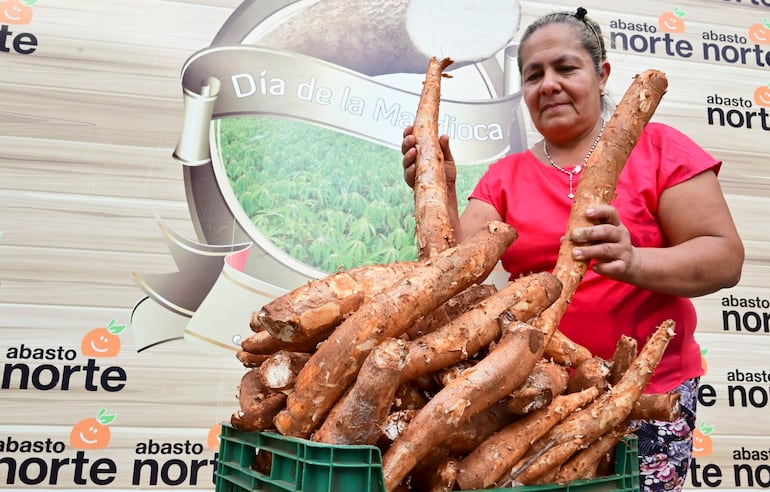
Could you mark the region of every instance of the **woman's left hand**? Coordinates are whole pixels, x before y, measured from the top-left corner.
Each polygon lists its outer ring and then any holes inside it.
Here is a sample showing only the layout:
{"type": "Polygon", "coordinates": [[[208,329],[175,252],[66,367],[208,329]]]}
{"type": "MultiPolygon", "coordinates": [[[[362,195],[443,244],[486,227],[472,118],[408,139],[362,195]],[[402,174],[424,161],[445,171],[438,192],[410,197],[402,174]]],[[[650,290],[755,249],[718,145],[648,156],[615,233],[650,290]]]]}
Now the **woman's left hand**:
{"type": "Polygon", "coordinates": [[[583,261],[595,260],[591,266],[592,270],[601,275],[617,280],[630,280],[637,259],[636,250],[632,244],[629,231],[621,222],[616,209],[610,205],[597,204],[586,210],[586,218],[597,225],[573,229],[570,234],[570,240],[577,245],[573,249],[573,256],[576,260],[583,261]]]}

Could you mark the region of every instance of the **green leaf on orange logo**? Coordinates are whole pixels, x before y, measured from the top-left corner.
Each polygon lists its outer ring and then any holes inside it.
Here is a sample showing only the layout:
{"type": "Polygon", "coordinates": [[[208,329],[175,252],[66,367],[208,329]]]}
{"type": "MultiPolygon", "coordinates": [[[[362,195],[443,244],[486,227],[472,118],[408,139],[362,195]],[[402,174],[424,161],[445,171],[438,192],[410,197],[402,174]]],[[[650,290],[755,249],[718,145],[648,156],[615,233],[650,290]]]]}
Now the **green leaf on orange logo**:
{"type": "Polygon", "coordinates": [[[705,357],[707,355],[708,351],[708,349],[701,349],[701,351],[700,352],[702,357],[705,357]]]}
{"type": "Polygon", "coordinates": [[[108,324],[106,328],[112,334],[117,335],[121,333],[126,327],[125,325],[118,325],[116,319],[112,319],[108,324]]]}
{"type": "Polygon", "coordinates": [[[705,435],[710,435],[714,430],[714,426],[712,425],[706,425],[705,421],[701,421],[700,425],[699,426],[699,430],[705,435]]]}
{"type": "Polygon", "coordinates": [[[766,29],[770,29],[770,19],[764,17],[761,23],[766,29]]]}
{"type": "Polygon", "coordinates": [[[30,6],[36,3],[37,0],[21,0],[21,3],[25,5],[26,6],[30,6]]]}
{"type": "Polygon", "coordinates": [[[674,15],[680,18],[681,18],[685,17],[686,13],[687,12],[683,10],[678,7],[674,7],[673,11],[674,15]]]}
{"type": "Polygon", "coordinates": [[[109,425],[114,421],[118,414],[107,414],[105,408],[101,408],[97,414],[96,419],[100,424],[105,425],[109,425]]]}

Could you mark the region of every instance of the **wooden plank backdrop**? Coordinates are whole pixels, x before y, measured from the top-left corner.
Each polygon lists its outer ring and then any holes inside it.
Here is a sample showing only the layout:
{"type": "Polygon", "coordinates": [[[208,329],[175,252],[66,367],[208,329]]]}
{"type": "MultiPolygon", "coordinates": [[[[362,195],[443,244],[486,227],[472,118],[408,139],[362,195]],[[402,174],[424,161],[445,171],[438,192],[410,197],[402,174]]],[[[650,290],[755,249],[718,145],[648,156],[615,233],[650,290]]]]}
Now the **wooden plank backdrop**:
{"type": "MultiPolygon", "coordinates": [[[[136,340],[130,321],[132,313],[145,294],[131,278],[131,272],[164,274],[178,269],[158,225],[158,218],[182,237],[200,241],[190,210],[182,166],[172,156],[185,120],[180,70],[194,53],[207,47],[241,4],[241,0],[39,0],[31,6],[33,19],[25,25],[8,24],[0,61],[0,383],[0,489],[213,490],[216,444],[208,432],[237,408],[236,387],[244,370],[230,350],[180,337],[149,347],[136,340]],[[115,419],[89,422],[109,436],[109,446],[76,450],[70,433],[101,412],[115,419]],[[112,320],[126,328],[110,338],[111,357],[88,357],[81,343],[112,320]],[[38,39],[34,53],[17,53],[12,40],[27,33],[38,39]],[[159,473],[153,476],[144,460],[155,460],[159,473]]],[[[767,1],[683,0],[677,6],[686,11],[687,33],[679,35],[695,47],[691,57],[666,55],[662,44],[657,52],[610,47],[611,75],[610,92],[617,102],[635,73],[654,67],[667,73],[671,86],[654,118],[678,127],[723,161],[720,180],[746,247],[747,259],[739,286],[694,300],[701,320],[698,335],[708,367],[697,418],[708,448],[700,451],[689,482],[691,488],[745,489],[770,487],[766,453],[770,447],[770,422],[766,418],[770,386],[763,355],[770,346],[770,228],[769,107],[734,108],[707,102],[714,96],[750,99],[755,88],[770,83],[770,44],[758,44],[746,63],[719,62],[702,56],[703,32],[746,34],[748,27],[770,17],[767,1]],[[708,125],[708,107],[765,113],[752,127],[708,125]]],[[[618,22],[657,25],[657,18],[675,7],[667,1],[582,1],[609,40],[612,34],[637,35],[637,43],[662,34],[618,28],[618,22]]],[[[521,26],[553,9],[575,9],[566,2],[521,1],[521,26]]],[[[239,326],[210,326],[211,331],[248,334],[248,318],[239,326]]],[[[528,142],[538,138],[528,119],[525,123],[528,142]]],[[[1,10],[17,0],[0,0],[1,10]]],[[[237,308],[245,312],[259,309],[257,305],[237,308]]]]}
{"type": "MultiPolygon", "coordinates": [[[[36,53],[29,55],[4,54],[0,59],[0,290],[0,327],[3,365],[25,361],[7,359],[8,347],[52,348],[78,351],[85,333],[114,319],[127,324],[133,307],[143,294],[129,276],[131,271],[166,272],[176,270],[155,220],[156,213],[180,233],[194,238],[180,167],[172,157],[183,119],[180,68],[192,53],[208,45],[238,4],[238,0],[97,2],[92,0],[37,1],[32,22],[26,26],[10,26],[13,32],[33,32],[39,41],[36,53]]],[[[0,435],[4,445],[0,457],[15,457],[16,470],[0,465],[0,489],[212,489],[215,452],[207,443],[209,428],[231,415],[242,367],[231,353],[178,340],[138,353],[129,326],[121,335],[120,356],[97,360],[96,391],[86,389],[84,370],[77,373],[67,391],[59,384],[48,390],[20,389],[15,375],[10,388],[0,390],[0,435]],[[78,421],[95,417],[102,407],[115,415],[108,448],[80,451],[87,460],[115,466],[114,472],[98,475],[88,463],[80,476],[68,465],[55,478],[50,470],[36,471],[33,459],[43,456],[47,467],[57,459],[76,459],[69,434],[78,421]],[[137,446],[152,443],[194,443],[182,454],[137,453],[137,446]],[[100,379],[112,366],[125,370],[125,388],[119,391],[104,391],[100,379]],[[148,471],[134,470],[134,461],[146,459],[181,464],[153,478],[148,471]],[[13,450],[14,444],[48,440],[67,446],[34,453],[13,450]]],[[[49,363],[61,374],[66,366],[82,366],[86,359],[79,355],[73,360],[27,361],[31,369],[49,363]]],[[[41,380],[51,382],[54,372],[39,372],[41,380]]]]}

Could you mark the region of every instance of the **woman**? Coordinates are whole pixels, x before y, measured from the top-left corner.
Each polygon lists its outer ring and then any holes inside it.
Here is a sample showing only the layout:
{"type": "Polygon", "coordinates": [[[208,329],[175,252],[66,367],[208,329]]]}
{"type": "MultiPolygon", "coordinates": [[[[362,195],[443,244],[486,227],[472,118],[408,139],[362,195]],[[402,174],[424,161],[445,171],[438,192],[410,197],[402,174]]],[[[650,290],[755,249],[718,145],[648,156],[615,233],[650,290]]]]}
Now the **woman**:
{"type": "MultiPolygon", "coordinates": [[[[643,490],[679,490],[684,484],[691,457],[698,378],[702,375],[700,350],[694,338],[696,315],[690,298],[735,285],[739,280],[744,257],[743,248],[716,177],[721,164],[676,129],[657,123],[648,123],[618,179],[616,199],[609,205],[598,204],[585,213],[595,225],[574,231],[571,238],[581,245],[572,251],[576,259],[590,261],[590,267],[558,329],[602,358],[610,359],[620,335],[634,336],[640,347],[660,322],[671,317],[676,323],[676,333],[646,390],[654,394],[679,390],[684,416],[675,422],[643,421],[638,431],[641,475],[643,490]]],[[[453,228],[459,242],[493,220],[504,220],[518,231],[518,238],[500,259],[510,277],[553,269],[581,171],[600,138],[603,128],[603,94],[611,70],[599,26],[580,8],[577,13],[552,13],[537,20],[523,32],[518,55],[523,97],[534,125],[543,138],[528,150],[505,157],[491,165],[470,196],[462,216],[458,216],[455,189],[456,172],[446,135],[440,139],[445,159],[453,228]]],[[[413,187],[415,152],[412,128],[406,129],[402,147],[405,180],[413,187]]]]}

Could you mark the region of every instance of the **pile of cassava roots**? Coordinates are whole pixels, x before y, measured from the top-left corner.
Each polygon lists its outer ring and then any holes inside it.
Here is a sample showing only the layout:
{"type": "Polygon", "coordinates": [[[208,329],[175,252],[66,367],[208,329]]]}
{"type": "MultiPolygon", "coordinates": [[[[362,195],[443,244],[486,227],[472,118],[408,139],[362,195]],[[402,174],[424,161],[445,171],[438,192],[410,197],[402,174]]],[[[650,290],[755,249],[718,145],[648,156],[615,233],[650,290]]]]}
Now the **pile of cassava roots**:
{"type": "Polygon", "coordinates": [[[414,190],[417,258],[414,262],[360,266],[308,282],[255,311],[249,324],[254,333],[244,340],[237,356],[246,369],[238,388],[239,409],[230,417],[232,426],[243,431],[268,431],[334,445],[375,445],[382,450],[384,487],[388,492],[468,490],[566,482],[610,474],[616,444],[631,431],[634,419],[674,420],[679,414],[679,394],[645,394],[645,388],[675,330],[672,320],[662,320],[655,334],[638,349],[636,340],[622,336],[610,361],[595,356],[559,332],[558,325],[587,269],[587,263],[573,260],[569,230],[589,225],[584,217],[587,206],[612,201],[617,179],[645,124],[649,121],[668,85],[664,74],[651,69],[635,77],[609,122],[581,177],[554,270],[516,278],[500,289],[483,281],[518,233],[504,222],[491,222],[482,230],[456,245],[448,216],[444,163],[438,140],[438,113],[441,80],[452,60],[432,58],[429,63],[414,123],[417,152],[414,190]]]}

